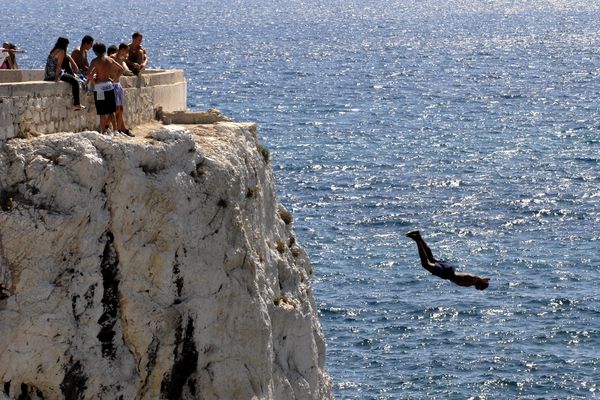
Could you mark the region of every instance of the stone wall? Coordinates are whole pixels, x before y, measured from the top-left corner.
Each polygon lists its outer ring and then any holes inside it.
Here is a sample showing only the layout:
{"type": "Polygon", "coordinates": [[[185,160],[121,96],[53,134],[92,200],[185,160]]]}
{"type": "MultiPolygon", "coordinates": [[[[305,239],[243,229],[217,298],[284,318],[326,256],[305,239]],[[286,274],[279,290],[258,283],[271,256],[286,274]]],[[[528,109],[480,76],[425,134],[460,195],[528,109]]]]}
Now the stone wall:
{"type": "MultiPolygon", "coordinates": [[[[98,129],[99,121],[94,104],[92,92],[81,91],[81,103],[88,108],[82,111],[73,111],[71,88],[66,82],[44,82],[42,70],[21,70],[17,71],[0,71],[0,142],[16,137],[24,137],[30,134],[44,134],[60,132],[74,132],[98,129]]],[[[130,126],[150,121],[154,118],[156,109],[160,107],[167,112],[182,111],[186,109],[187,87],[183,71],[179,70],[150,70],[140,77],[122,77],[121,82],[125,89],[125,123],[130,126]]]]}

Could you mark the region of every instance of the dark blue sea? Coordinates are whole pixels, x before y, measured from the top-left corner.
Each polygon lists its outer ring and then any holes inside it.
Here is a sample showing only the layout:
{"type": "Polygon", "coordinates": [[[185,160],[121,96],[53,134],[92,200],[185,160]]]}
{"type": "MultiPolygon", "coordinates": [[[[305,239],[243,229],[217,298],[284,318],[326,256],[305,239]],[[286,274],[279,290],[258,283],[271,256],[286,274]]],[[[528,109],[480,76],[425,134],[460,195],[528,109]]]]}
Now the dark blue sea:
{"type": "Polygon", "coordinates": [[[327,363],[337,399],[600,399],[600,3],[589,0],[308,0],[132,1],[101,0],[93,2],[10,0],[0,14],[0,39],[13,41],[29,52],[20,57],[22,67],[40,67],[58,35],[66,35],[76,44],[85,33],[112,44],[128,39],[134,30],[143,31],[153,67],[185,68],[189,84],[189,107],[197,109],[216,107],[237,121],[257,121],[262,142],[270,149],[280,200],[293,211],[298,239],[308,249],[316,272],[313,283],[328,346],[327,363]],[[457,263],[459,270],[489,276],[492,284],[486,291],[462,288],[429,275],[420,265],[415,244],[403,235],[410,229],[420,229],[437,257],[457,263]]]}

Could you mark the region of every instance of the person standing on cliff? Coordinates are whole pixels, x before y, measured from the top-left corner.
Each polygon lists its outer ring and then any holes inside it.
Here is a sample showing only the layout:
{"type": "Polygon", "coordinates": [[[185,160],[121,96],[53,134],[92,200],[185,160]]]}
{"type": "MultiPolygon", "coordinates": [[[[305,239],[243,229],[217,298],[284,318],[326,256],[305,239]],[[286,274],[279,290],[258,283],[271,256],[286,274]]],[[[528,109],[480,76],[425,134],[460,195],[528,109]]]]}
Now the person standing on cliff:
{"type": "Polygon", "coordinates": [[[132,42],[129,46],[128,58],[126,61],[127,65],[134,75],[139,75],[144,69],[148,62],[146,50],[142,47],[143,35],[139,32],[135,32],[132,36],[132,42]]]}
{"type": "Polygon", "coordinates": [[[80,46],[75,48],[71,54],[71,57],[74,61],[78,68],[81,75],[86,76],[89,69],[88,52],[93,46],[94,39],[91,36],[87,35],[83,37],[80,46]]]}
{"type": "Polygon", "coordinates": [[[106,47],[104,43],[100,42],[96,42],[93,46],[93,50],[96,56],[92,61],[88,73],[88,84],[94,80],[94,97],[97,114],[100,116],[100,129],[101,133],[105,133],[108,129],[109,125],[112,124],[114,131],[118,130],[115,117],[116,106],[115,91],[111,77],[123,73],[123,68],[114,60],[106,55],[106,47]]]}
{"type": "Polygon", "coordinates": [[[134,136],[129,129],[126,129],[123,116],[124,112],[124,89],[120,82],[121,75],[131,76],[133,74],[128,68],[125,62],[127,58],[128,49],[128,45],[124,43],[121,43],[118,48],[114,45],[108,46],[107,55],[116,61],[123,69],[121,72],[115,70],[115,75],[111,77],[115,92],[116,108],[115,117],[118,131],[130,136],[134,136]]]}
{"type": "Polygon", "coordinates": [[[48,55],[46,63],[44,80],[58,82],[61,80],[70,84],[72,88],[73,100],[74,106],[76,111],[86,108],[80,104],[79,81],[70,73],[63,71],[65,65],[69,65],[71,58],[67,53],[67,49],[69,42],[68,38],[59,37],[54,47],[48,55]]]}

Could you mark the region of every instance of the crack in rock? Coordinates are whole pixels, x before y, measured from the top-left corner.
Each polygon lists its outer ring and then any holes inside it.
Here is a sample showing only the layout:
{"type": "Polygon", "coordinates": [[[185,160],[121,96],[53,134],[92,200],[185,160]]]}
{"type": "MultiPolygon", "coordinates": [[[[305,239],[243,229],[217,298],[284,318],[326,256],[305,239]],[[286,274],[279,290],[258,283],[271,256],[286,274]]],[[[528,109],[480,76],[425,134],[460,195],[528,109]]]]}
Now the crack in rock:
{"type": "Polygon", "coordinates": [[[114,236],[110,231],[105,234],[106,240],[105,246],[101,260],[101,271],[104,291],[102,299],[103,313],[98,321],[101,328],[97,337],[100,341],[102,346],[102,353],[105,358],[115,359],[116,350],[114,339],[116,334],[114,328],[115,325],[119,319],[119,288],[118,267],[119,259],[113,244],[114,240],[114,236]]]}

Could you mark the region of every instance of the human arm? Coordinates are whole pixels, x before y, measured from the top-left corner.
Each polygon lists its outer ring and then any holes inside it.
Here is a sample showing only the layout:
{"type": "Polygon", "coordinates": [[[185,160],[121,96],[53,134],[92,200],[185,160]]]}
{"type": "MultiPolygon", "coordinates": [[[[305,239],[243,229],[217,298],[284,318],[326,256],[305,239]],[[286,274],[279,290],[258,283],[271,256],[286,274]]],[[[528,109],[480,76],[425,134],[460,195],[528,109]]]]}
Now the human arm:
{"type": "Polygon", "coordinates": [[[71,68],[74,73],[79,73],[79,68],[77,64],[71,56],[67,55],[65,55],[67,58],[70,64],[71,68]]]}
{"type": "Polygon", "coordinates": [[[110,68],[110,77],[113,82],[118,82],[121,76],[124,72],[125,70],[122,65],[113,58],[109,56],[108,60],[109,59],[111,63],[110,68]]]}
{"type": "Polygon", "coordinates": [[[86,85],[88,85],[92,82],[94,78],[94,74],[96,73],[96,59],[93,59],[91,63],[87,73],[87,78],[86,85]]]}
{"type": "Polygon", "coordinates": [[[88,70],[89,72],[90,64],[88,58],[88,51],[86,50],[87,51],[82,51],[81,60],[81,66],[80,70],[83,72],[87,73],[88,70]]]}
{"type": "MultiPolygon", "coordinates": [[[[128,68],[126,63],[125,63],[123,59],[119,64],[123,67],[123,75],[126,76],[134,76],[134,73],[128,68]]],[[[127,80],[124,80],[122,84],[124,88],[125,87],[129,87],[128,84],[127,80]]]]}
{"type": "Polygon", "coordinates": [[[125,62],[129,69],[134,69],[139,68],[139,64],[132,61],[129,56],[125,59],[125,62]]]}
{"type": "Polygon", "coordinates": [[[64,50],[60,50],[52,57],[55,57],[56,61],[55,76],[55,82],[59,82],[61,75],[62,64],[64,60],[64,58],[66,54],[64,50]]]}
{"type": "Polygon", "coordinates": [[[118,62],[114,59],[113,58],[109,58],[111,62],[111,67],[112,69],[120,74],[122,74],[125,70],[125,68],[118,62]]]}
{"type": "MultiPolygon", "coordinates": [[[[123,75],[128,76],[134,76],[133,72],[128,68],[124,68],[124,70],[123,75]]],[[[126,64],[125,65],[126,67],[126,64]]]]}
{"type": "Polygon", "coordinates": [[[455,273],[453,277],[449,278],[452,282],[460,286],[468,287],[471,286],[475,286],[479,290],[484,290],[489,286],[490,278],[485,277],[481,277],[476,275],[465,273],[455,273]]]}
{"type": "Polygon", "coordinates": [[[142,46],[134,48],[130,48],[126,62],[127,66],[133,71],[139,70],[145,67],[148,61],[145,49],[142,46]]]}
{"type": "Polygon", "coordinates": [[[148,59],[146,51],[144,48],[140,48],[140,50],[143,56],[143,62],[140,64],[140,68],[145,68],[148,62],[148,59]]]}
{"type": "MultiPolygon", "coordinates": [[[[83,68],[84,70],[83,59],[83,52],[80,48],[76,48],[72,51],[71,56],[71,58],[76,65],[79,70],[80,65],[82,70],[83,68]]],[[[72,68],[75,73],[75,70],[72,66],[72,68]]]]}

